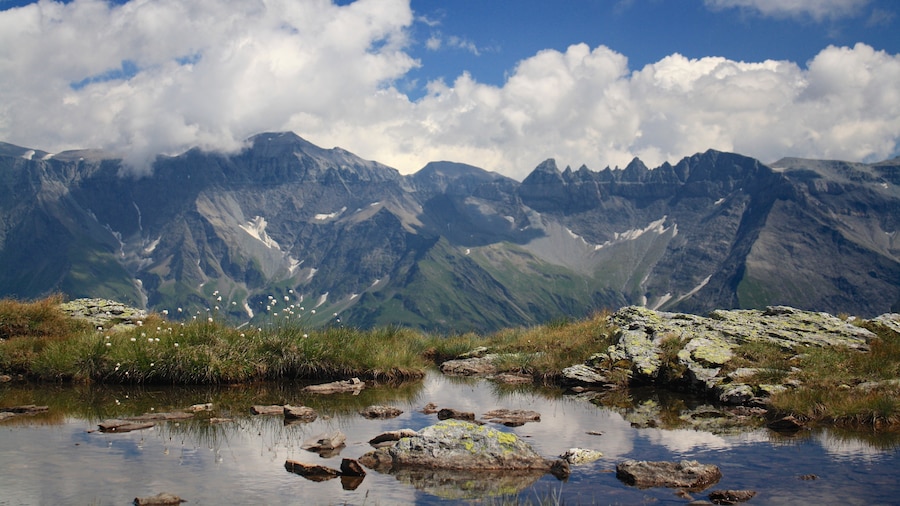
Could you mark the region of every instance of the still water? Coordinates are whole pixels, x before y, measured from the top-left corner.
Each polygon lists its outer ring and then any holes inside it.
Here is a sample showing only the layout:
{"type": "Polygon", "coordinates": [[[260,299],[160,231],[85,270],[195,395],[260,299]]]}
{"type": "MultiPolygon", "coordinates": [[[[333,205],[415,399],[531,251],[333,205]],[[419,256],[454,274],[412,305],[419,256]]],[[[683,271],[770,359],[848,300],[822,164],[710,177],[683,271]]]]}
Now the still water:
{"type": "Polygon", "coordinates": [[[180,496],[190,504],[573,504],[686,504],[691,500],[665,488],[640,489],[622,484],[615,476],[615,464],[625,459],[660,460],[693,459],[720,466],[724,477],[707,491],[691,493],[693,499],[704,499],[711,489],[752,489],[759,493],[749,504],[900,504],[900,447],[895,437],[821,430],[786,438],[764,429],[726,434],[681,429],[633,428],[626,408],[608,408],[551,390],[501,387],[487,381],[451,379],[432,372],[423,381],[364,390],[360,395],[316,396],[300,392],[301,385],[283,384],[199,388],[0,385],[0,406],[27,404],[50,405],[49,414],[18,417],[0,424],[0,505],[127,505],[137,498],[167,492],[180,496]],[[513,428],[499,427],[525,438],[542,456],[553,457],[574,446],[602,451],[604,456],[594,463],[572,467],[571,477],[563,483],[550,475],[514,484],[469,483],[462,486],[423,482],[371,471],[354,490],[337,479],[317,483],[284,470],[287,459],[339,468],[341,458],[356,458],[371,449],[366,441],[383,432],[403,428],[419,429],[437,422],[436,416],[419,412],[427,403],[481,414],[495,408],[523,409],[541,412],[541,421],[513,428]],[[177,410],[208,401],[214,404],[214,416],[233,418],[229,423],[209,424],[209,413],[187,421],[161,422],[152,428],[118,435],[94,431],[103,419],[177,410]],[[249,410],[253,404],[285,404],[313,406],[321,416],[313,423],[285,425],[281,416],[251,416],[249,410]],[[347,445],[338,455],[323,458],[300,447],[315,435],[341,429],[347,436],[347,445]],[[390,420],[367,420],[356,412],[371,404],[391,405],[405,412],[390,420]],[[800,479],[813,474],[817,479],[800,479]]]}

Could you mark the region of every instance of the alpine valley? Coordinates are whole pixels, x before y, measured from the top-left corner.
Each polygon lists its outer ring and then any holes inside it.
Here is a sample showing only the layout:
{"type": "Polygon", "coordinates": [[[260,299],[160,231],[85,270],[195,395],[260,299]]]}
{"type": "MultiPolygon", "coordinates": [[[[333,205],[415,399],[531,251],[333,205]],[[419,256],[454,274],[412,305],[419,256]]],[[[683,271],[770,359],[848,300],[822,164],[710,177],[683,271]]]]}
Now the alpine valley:
{"type": "Polygon", "coordinates": [[[336,322],[363,328],[396,324],[449,333],[535,324],[633,304],[687,313],[778,305],[868,317],[900,309],[900,158],[872,164],[785,158],[771,165],[737,154],[709,151],[649,170],[638,158],[623,169],[559,169],[550,158],[521,182],[476,167],[452,162],[432,162],[411,176],[339,149],[322,149],[291,133],[263,133],[248,140],[246,149],[230,155],[194,149],[174,157],[157,157],[150,176],[125,175],[121,160],[97,151],[47,152],[0,143],[0,297],[35,298],[59,291],[69,298],[104,297],[175,315],[175,310],[257,325],[299,317],[312,326],[336,322]]]}

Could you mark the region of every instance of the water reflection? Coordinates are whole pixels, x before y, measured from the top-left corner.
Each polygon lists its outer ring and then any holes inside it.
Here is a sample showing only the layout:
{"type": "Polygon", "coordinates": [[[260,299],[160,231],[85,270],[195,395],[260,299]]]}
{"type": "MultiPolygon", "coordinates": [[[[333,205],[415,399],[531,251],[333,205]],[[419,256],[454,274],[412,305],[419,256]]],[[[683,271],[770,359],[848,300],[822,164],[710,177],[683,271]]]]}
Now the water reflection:
{"type": "Polygon", "coordinates": [[[764,429],[714,432],[694,429],[683,420],[706,409],[703,401],[642,392],[565,396],[557,389],[499,385],[488,382],[429,374],[424,381],[366,389],[356,395],[321,396],[302,392],[303,384],[277,383],[213,387],[0,385],[0,406],[34,404],[50,406],[48,413],[0,421],[0,504],[126,504],[136,497],[171,492],[193,503],[337,504],[454,503],[497,494],[526,502],[602,503],[685,502],[666,489],[638,490],[618,482],[613,471],[617,462],[626,458],[665,460],[689,458],[720,465],[724,476],[718,488],[749,488],[761,491],[754,504],[810,502],[886,503],[900,493],[896,471],[899,464],[897,435],[836,430],[806,431],[788,438],[764,429]],[[549,476],[478,475],[453,477],[442,473],[414,472],[392,475],[369,472],[362,482],[349,487],[337,480],[315,483],[284,470],[286,459],[338,468],[342,458],[357,458],[371,449],[368,441],[382,432],[405,428],[418,429],[437,422],[436,415],[419,412],[428,403],[481,415],[496,408],[540,411],[542,420],[514,428],[495,427],[517,433],[545,457],[555,457],[573,446],[603,451],[604,457],[593,463],[576,467],[566,483],[549,476]],[[153,428],[121,435],[92,432],[101,420],[177,410],[211,401],[214,411],[198,413],[193,419],[157,423],[153,428]],[[251,416],[253,404],[309,405],[321,415],[314,423],[285,425],[281,416],[251,416]],[[303,449],[303,443],[315,435],[337,430],[347,435],[346,445],[338,454],[323,456],[303,449]],[[368,405],[390,405],[405,411],[398,418],[368,421],[357,412],[368,405]],[[209,423],[211,418],[231,418],[229,423],[209,423]],[[806,482],[798,477],[812,474],[821,479],[806,482]]]}

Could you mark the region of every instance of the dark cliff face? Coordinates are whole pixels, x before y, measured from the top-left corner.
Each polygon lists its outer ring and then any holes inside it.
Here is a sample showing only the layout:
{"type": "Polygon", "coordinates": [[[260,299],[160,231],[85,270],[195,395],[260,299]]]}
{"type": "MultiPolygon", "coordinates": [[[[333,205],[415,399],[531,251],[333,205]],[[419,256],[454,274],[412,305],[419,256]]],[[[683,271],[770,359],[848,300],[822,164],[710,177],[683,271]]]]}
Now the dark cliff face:
{"type": "Polygon", "coordinates": [[[283,318],[304,318],[308,324],[332,324],[335,312],[352,325],[404,324],[443,331],[490,330],[504,326],[538,323],[559,316],[579,317],[599,308],[631,304],[702,313],[711,309],[786,304],[808,309],[872,316],[900,303],[900,191],[900,164],[895,160],[872,165],[785,158],[769,167],[742,155],[709,151],[651,169],[636,158],[624,170],[559,169],[553,159],[543,162],[521,183],[474,166],[435,161],[411,177],[338,148],[322,149],[291,133],[265,133],[248,140],[245,150],[230,155],[192,150],[178,156],[157,158],[152,175],[138,178],[123,176],[120,161],[99,152],[81,151],[54,155],[0,143],[0,295],[29,298],[59,291],[75,296],[104,296],[160,310],[180,307],[194,315],[208,310],[233,321],[271,324],[283,318]]]}

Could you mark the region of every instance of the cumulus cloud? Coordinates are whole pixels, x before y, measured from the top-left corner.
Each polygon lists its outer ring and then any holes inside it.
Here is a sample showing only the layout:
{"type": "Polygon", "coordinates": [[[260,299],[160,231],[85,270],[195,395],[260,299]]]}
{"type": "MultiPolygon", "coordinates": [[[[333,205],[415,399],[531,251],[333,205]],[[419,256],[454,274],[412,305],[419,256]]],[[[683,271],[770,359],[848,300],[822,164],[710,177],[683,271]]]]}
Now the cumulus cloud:
{"type": "Polygon", "coordinates": [[[327,0],[234,2],[222,0],[135,0],[119,6],[100,0],[78,0],[65,4],[46,1],[0,13],[0,140],[53,151],[78,147],[100,147],[123,153],[133,168],[142,168],[158,153],[174,154],[192,148],[236,150],[248,136],[264,131],[291,130],[324,147],[339,146],[411,173],[433,159],[466,162],[521,179],[545,158],[554,157],[562,164],[586,164],[593,169],[624,164],[637,155],[651,166],[711,148],[735,151],[771,162],[785,155],[858,160],[882,159],[897,153],[900,136],[900,57],[860,43],[853,47],[827,47],[804,65],[786,61],[739,62],[717,57],[690,59],[676,53],[638,69],[630,69],[626,56],[608,47],[574,44],[564,51],[544,50],[518,63],[501,86],[485,84],[465,72],[451,82],[431,81],[424,96],[414,101],[394,86],[422,63],[411,57],[409,30],[416,19],[407,0],[363,0],[341,7],[327,0]]]}
{"type": "Polygon", "coordinates": [[[705,0],[706,5],[713,8],[740,8],[754,11],[766,16],[781,17],[801,17],[808,16],[817,21],[840,18],[857,14],[862,8],[868,4],[870,0],[705,0]]]}

